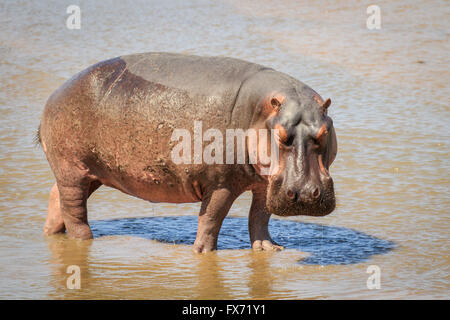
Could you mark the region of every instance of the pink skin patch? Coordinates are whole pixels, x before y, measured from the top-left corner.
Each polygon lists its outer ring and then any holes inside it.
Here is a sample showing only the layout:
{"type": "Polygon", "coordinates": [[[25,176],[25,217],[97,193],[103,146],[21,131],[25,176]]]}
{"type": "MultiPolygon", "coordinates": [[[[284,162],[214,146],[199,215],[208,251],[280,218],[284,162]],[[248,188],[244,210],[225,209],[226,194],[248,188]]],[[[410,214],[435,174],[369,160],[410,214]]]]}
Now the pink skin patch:
{"type": "Polygon", "coordinates": [[[314,95],[314,100],[321,106],[322,106],[324,102],[322,98],[318,95],[314,95]]]}
{"type": "Polygon", "coordinates": [[[325,124],[323,124],[319,130],[317,135],[316,138],[317,139],[319,140],[322,136],[327,134],[328,132],[325,124]]]}

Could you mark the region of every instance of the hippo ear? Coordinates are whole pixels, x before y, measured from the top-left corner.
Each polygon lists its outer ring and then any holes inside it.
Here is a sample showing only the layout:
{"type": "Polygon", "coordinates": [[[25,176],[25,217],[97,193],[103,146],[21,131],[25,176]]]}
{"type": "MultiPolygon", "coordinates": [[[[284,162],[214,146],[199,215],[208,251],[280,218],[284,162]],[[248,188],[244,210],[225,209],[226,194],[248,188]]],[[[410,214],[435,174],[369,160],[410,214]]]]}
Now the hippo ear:
{"type": "Polygon", "coordinates": [[[271,104],[273,108],[279,108],[281,106],[281,102],[278,99],[274,97],[274,98],[271,99],[271,104]]]}
{"type": "Polygon", "coordinates": [[[337,154],[337,140],[334,127],[331,127],[331,129],[328,136],[327,147],[325,158],[327,167],[329,168],[335,159],[337,154]]]}
{"type": "Polygon", "coordinates": [[[323,103],[321,107],[325,110],[329,108],[327,107],[329,107],[331,103],[331,99],[329,98],[324,102],[323,103]]]}
{"type": "Polygon", "coordinates": [[[279,108],[284,102],[285,101],[285,97],[284,96],[280,94],[277,94],[273,96],[270,101],[272,107],[275,109],[279,108]]]}

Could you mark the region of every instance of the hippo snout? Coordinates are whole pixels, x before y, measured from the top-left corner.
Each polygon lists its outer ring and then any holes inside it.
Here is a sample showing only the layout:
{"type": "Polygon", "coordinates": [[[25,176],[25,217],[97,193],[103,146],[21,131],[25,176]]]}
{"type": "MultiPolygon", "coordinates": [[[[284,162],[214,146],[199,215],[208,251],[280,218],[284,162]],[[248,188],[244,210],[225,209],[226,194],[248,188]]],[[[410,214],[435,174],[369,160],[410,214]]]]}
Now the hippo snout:
{"type": "Polygon", "coordinates": [[[303,189],[297,191],[294,187],[287,188],[286,195],[289,201],[295,203],[299,201],[305,203],[312,203],[318,199],[319,199],[322,193],[321,190],[321,186],[320,186],[316,184],[306,184],[303,189]]]}
{"type": "Polygon", "coordinates": [[[269,185],[266,204],[269,211],[274,214],[282,216],[309,215],[307,216],[324,216],[330,214],[335,208],[336,203],[334,191],[333,179],[329,176],[319,182],[307,182],[299,184],[290,184],[284,183],[282,178],[273,180],[269,185]]]}

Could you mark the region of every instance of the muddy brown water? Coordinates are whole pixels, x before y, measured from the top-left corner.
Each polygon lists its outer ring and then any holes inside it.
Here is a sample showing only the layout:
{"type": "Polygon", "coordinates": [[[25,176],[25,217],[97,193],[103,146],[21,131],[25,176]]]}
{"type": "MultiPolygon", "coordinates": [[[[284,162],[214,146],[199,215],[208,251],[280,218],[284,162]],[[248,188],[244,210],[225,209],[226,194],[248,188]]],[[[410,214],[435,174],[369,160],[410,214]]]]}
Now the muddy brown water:
{"type": "Polygon", "coordinates": [[[171,1],[73,1],[81,7],[81,30],[68,30],[65,25],[67,4],[62,2],[0,1],[0,286],[0,298],[77,299],[164,299],[168,298],[217,299],[314,299],[449,298],[449,89],[449,3],[445,1],[379,1],[382,23],[380,31],[366,29],[368,1],[307,1],[303,2],[283,1],[171,1]],[[75,73],[100,60],[124,54],[148,51],[163,51],[232,56],[274,67],[307,83],[324,97],[332,97],[330,113],[334,120],[339,142],[338,156],[331,170],[335,181],[338,204],[335,212],[324,218],[274,218],[269,226],[273,237],[288,248],[282,253],[260,253],[249,250],[247,223],[250,195],[245,193],[234,204],[220,234],[218,252],[197,256],[189,250],[195,238],[198,204],[151,204],[102,186],[89,201],[89,216],[95,237],[93,241],[71,241],[62,236],[42,237],[49,191],[53,183],[53,177],[42,151],[34,146],[33,139],[46,99],[63,82],[75,73]],[[368,290],[366,269],[371,265],[379,266],[381,273],[381,288],[368,290]],[[68,289],[66,284],[70,264],[81,267],[81,289],[68,289]]]}

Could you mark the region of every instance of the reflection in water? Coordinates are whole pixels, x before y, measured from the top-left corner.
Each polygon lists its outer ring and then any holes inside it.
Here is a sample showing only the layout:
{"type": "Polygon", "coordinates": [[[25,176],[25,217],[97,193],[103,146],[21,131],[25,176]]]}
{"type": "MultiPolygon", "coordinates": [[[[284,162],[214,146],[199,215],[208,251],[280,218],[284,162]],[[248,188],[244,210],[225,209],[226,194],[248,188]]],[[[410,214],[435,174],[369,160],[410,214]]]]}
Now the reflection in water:
{"type": "MultiPolygon", "coordinates": [[[[271,219],[269,227],[273,238],[288,249],[295,249],[313,254],[300,262],[304,264],[313,264],[326,265],[359,263],[374,255],[387,253],[395,247],[393,242],[381,239],[347,228],[328,226],[311,223],[303,223],[289,220],[271,219]]],[[[197,224],[197,217],[193,216],[163,217],[130,218],[92,221],[91,226],[95,238],[108,235],[125,235],[142,237],[146,239],[157,240],[164,243],[183,244],[192,245],[195,239],[197,224]]],[[[247,226],[247,218],[229,217],[224,222],[219,236],[218,249],[246,249],[250,248],[247,226]]]]}
{"type": "Polygon", "coordinates": [[[87,240],[85,241],[69,239],[64,235],[54,235],[45,239],[52,255],[49,260],[55,268],[51,278],[50,285],[54,288],[55,292],[51,295],[66,297],[69,290],[67,287],[67,280],[71,273],[67,273],[69,266],[78,266],[80,269],[80,274],[83,275],[80,279],[82,288],[87,288],[90,282],[91,277],[88,262],[90,250],[93,240],[87,240]]]}
{"type": "Polygon", "coordinates": [[[197,286],[194,292],[197,292],[199,296],[195,297],[196,298],[201,299],[204,292],[213,293],[207,298],[212,299],[224,299],[232,297],[224,284],[224,280],[220,272],[221,268],[219,258],[215,252],[209,252],[211,253],[201,254],[195,256],[197,264],[195,268],[196,274],[198,281],[197,286]]]}
{"type": "Polygon", "coordinates": [[[270,267],[269,255],[274,254],[275,253],[255,252],[250,253],[250,261],[248,264],[248,266],[251,271],[248,282],[249,291],[249,295],[255,299],[262,299],[270,295],[272,288],[273,275],[272,274],[273,271],[270,267]]]}
{"type": "MultiPolygon", "coordinates": [[[[95,239],[87,241],[70,240],[64,235],[50,237],[46,240],[52,255],[49,260],[53,270],[49,285],[54,289],[48,295],[53,298],[85,299],[90,298],[113,298],[117,296],[136,299],[162,299],[167,298],[186,299],[223,299],[246,298],[256,299],[295,298],[304,295],[311,298],[326,297],[321,290],[312,290],[308,279],[314,274],[333,276],[334,265],[343,264],[349,265],[361,263],[370,257],[388,252],[394,247],[394,243],[350,229],[288,220],[274,219],[270,222],[270,230],[275,239],[287,248],[282,252],[253,252],[250,248],[246,217],[229,217],[224,221],[218,244],[219,251],[203,254],[193,254],[190,249],[195,239],[197,216],[155,216],[140,218],[128,218],[90,221],[95,239]],[[65,284],[68,278],[67,269],[71,264],[81,267],[81,290],[69,290],[65,284]],[[319,265],[326,265],[323,269],[319,265]]],[[[359,274],[365,275],[364,268],[359,274]]]]}

